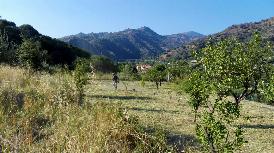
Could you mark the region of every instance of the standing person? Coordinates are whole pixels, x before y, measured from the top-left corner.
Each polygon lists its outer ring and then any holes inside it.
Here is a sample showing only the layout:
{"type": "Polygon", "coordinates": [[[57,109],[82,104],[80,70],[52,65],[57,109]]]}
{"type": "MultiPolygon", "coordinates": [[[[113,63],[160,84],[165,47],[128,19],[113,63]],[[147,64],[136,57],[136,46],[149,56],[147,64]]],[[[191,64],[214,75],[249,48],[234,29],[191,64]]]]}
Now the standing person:
{"type": "Polygon", "coordinates": [[[113,83],[113,87],[114,85],[115,90],[117,90],[117,84],[119,83],[119,79],[117,75],[117,73],[113,73],[113,79],[112,77],[113,83]]]}

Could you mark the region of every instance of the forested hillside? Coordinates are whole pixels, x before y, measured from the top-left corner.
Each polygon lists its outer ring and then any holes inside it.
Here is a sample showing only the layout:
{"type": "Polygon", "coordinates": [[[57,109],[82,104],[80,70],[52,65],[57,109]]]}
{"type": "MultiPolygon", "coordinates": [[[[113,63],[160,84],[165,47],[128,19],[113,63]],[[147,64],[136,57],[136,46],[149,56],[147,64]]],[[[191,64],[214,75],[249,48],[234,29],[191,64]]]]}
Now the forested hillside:
{"type": "Polygon", "coordinates": [[[8,64],[18,64],[24,58],[35,60],[40,63],[44,62],[45,64],[52,65],[70,65],[74,62],[77,57],[89,57],[90,54],[80,49],[67,44],[61,41],[41,34],[35,29],[30,25],[22,25],[18,27],[15,23],[2,19],[0,21],[0,62],[8,64]]]}
{"type": "Polygon", "coordinates": [[[161,57],[162,60],[169,59],[185,59],[190,58],[190,52],[193,50],[199,50],[206,46],[207,41],[208,42],[218,42],[223,39],[228,38],[236,38],[242,41],[246,41],[249,40],[254,33],[257,32],[261,35],[265,42],[269,41],[274,44],[274,17],[267,19],[257,22],[253,22],[235,25],[233,25],[224,30],[224,31],[201,38],[190,42],[183,45],[182,46],[175,49],[172,49],[163,54],[161,57]]]}
{"type": "Polygon", "coordinates": [[[60,39],[61,40],[68,43],[72,45],[83,49],[91,53],[99,55],[104,55],[110,58],[118,60],[127,59],[144,59],[153,58],[157,57],[165,51],[169,49],[175,48],[193,40],[204,37],[203,35],[192,31],[190,32],[170,35],[164,36],[158,34],[149,28],[147,27],[143,27],[138,29],[127,29],[123,31],[111,33],[103,32],[105,33],[92,33],[88,34],[80,33],[76,35],[67,36],[60,39]]]}

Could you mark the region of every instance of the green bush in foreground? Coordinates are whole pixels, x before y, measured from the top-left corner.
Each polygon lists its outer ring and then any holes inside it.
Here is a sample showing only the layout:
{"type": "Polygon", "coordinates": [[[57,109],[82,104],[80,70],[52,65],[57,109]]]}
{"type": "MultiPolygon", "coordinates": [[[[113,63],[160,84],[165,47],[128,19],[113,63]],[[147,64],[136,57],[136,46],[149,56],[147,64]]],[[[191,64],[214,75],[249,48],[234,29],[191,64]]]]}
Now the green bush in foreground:
{"type": "Polygon", "coordinates": [[[269,81],[269,74],[271,66],[268,60],[270,59],[271,55],[270,46],[265,46],[257,34],[248,43],[241,43],[236,40],[225,40],[213,45],[210,44],[201,51],[201,56],[197,58],[199,69],[191,75],[188,91],[190,94],[191,98],[189,102],[195,113],[196,130],[197,136],[206,151],[214,153],[228,152],[232,152],[239,149],[244,144],[243,131],[236,123],[236,122],[240,115],[240,102],[247,97],[257,92],[259,84],[264,84],[269,81]]]}
{"type": "Polygon", "coordinates": [[[89,79],[88,74],[91,70],[89,62],[87,59],[80,59],[76,60],[74,75],[74,83],[75,81],[78,97],[78,99],[77,100],[79,105],[81,105],[83,104],[84,96],[84,89],[85,85],[87,85],[89,79]]]}

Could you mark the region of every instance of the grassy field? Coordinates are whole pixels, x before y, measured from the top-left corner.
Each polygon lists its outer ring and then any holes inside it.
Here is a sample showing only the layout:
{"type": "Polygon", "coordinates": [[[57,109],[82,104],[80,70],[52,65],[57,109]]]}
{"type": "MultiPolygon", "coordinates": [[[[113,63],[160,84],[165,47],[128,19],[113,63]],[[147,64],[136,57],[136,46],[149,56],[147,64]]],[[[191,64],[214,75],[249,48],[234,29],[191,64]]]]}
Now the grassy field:
{"type": "MultiPolygon", "coordinates": [[[[76,101],[77,94],[75,85],[72,74],[67,72],[59,72],[52,75],[45,73],[31,73],[27,70],[4,66],[0,66],[0,148],[0,152],[56,152],[94,152],[98,153],[113,152],[165,152],[174,147],[180,152],[200,152],[199,144],[195,136],[195,131],[194,116],[187,102],[188,98],[187,94],[177,94],[173,89],[174,85],[165,83],[157,91],[154,83],[146,82],[144,88],[140,82],[131,82],[121,81],[118,86],[118,90],[114,90],[111,80],[91,80],[85,88],[85,104],[80,107],[76,101]],[[168,148],[166,145],[162,130],[167,134],[168,148]],[[138,122],[133,118],[128,116],[137,116],[138,122]]],[[[261,152],[270,153],[274,152],[274,107],[259,103],[248,101],[243,101],[242,106],[242,116],[239,121],[245,132],[245,137],[248,142],[244,146],[240,152],[253,153],[261,152]]]]}
{"type": "MultiPolygon", "coordinates": [[[[147,82],[143,88],[140,82],[123,82],[119,83],[117,92],[113,89],[111,81],[103,80],[105,81],[96,81],[91,83],[86,89],[87,99],[88,102],[93,103],[97,101],[104,101],[108,103],[116,103],[127,112],[138,117],[140,122],[148,128],[153,127],[161,127],[168,132],[168,142],[172,145],[176,145],[179,150],[185,150],[188,152],[199,152],[199,145],[195,136],[195,125],[193,122],[194,118],[190,108],[187,103],[188,97],[187,95],[180,95],[172,90],[172,85],[165,84],[158,90],[156,90],[154,84],[147,82]]],[[[245,132],[245,137],[248,142],[244,146],[240,152],[255,153],[270,153],[274,152],[274,107],[259,103],[248,101],[243,101],[242,108],[242,117],[239,121],[245,132]]]]}

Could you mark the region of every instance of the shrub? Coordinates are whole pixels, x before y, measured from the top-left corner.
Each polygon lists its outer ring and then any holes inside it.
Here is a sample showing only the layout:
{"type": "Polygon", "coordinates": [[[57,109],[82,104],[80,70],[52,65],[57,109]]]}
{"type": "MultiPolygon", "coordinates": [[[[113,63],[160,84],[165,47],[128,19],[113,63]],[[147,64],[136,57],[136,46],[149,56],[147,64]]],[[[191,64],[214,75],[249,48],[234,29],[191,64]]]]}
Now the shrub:
{"type": "Polygon", "coordinates": [[[40,42],[31,40],[29,39],[24,39],[23,42],[18,49],[18,56],[19,62],[22,66],[38,70],[43,68],[47,62],[48,54],[47,56],[47,51],[42,49],[40,42]]]}
{"type": "Polygon", "coordinates": [[[84,92],[84,87],[88,82],[89,78],[87,73],[91,70],[89,62],[87,59],[78,59],[77,61],[76,59],[76,64],[74,74],[74,83],[75,81],[78,96],[78,100],[77,100],[79,105],[81,105],[83,104],[84,92]]]}

